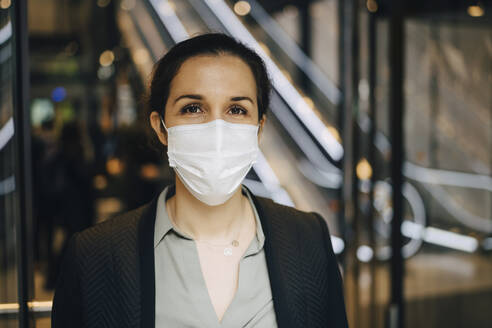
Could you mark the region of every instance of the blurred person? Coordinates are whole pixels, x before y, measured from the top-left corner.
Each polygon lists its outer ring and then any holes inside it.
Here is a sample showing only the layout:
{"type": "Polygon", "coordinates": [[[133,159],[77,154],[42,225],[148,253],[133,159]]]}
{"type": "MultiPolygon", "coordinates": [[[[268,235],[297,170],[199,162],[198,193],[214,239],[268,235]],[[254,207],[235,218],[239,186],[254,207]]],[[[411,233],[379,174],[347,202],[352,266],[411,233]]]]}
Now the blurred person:
{"type": "Polygon", "coordinates": [[[53,132],[53,124],[54,122],[52,118],[47,118],[38,126],[33,126],[31,137],[32,175],[33,181],[32,206],[32,210],[34,233],[34,242],[36,246],[34,256],[38,265],[43,264],[48,264],[50,261],[52,250],[53,216],[53,207],[50,203],[52,199],[50,193],[50,184],[49,169],[53,161],[53,157],[57,149],[57,145],[56,138],[53,132]]]}
{"type": "Polygon", "coordinates": [[[241,183],[259,154],[258,143],[262,133],[269,104],[271,86],[264,63],[256,53],[231,37],[218,33],[207,33],[178,43],[156,63],[150,85],[149,104],[149,120],[159,143],[167,147],[169,163],[176,173],[174,184],[166,186],[150,203],[97,225],[73,236],[68,247],[54,297],[52,319],[53,327],[340,327],[347,327],[341,277],[331,243],[327,224],[319,214],[303,212],[254,195],[241,183]]]}
{"type": "Polygon", "coordinates": [[[75,233],[84,230],[92,225],[94,215],[92,182],[92,171],[89,163],[85,161],[81,130],[76,120],[63,124],[58,142],[58,148],[46,161],[43,166],[43,199],[46,215],[51,223],[49,237],[49,256],[46,288],[50,289],[54,288],[61,261],[71,236],[75,233]],[[53,244],[53,231],[56,226],[62,227],[65,236],[60,252],[55,250],[53,244]]]}
{"type": "Polygon", "coordinates": [[[148,146],[147,137],[142,132],[142,126],[135,124],[132,125],[122,126],[117,129],[115,134],[116,144],[114,154],[115,158],[120,159],[123,164],[124,169],[121,176],[121,181],[118,189],[118,195],[127,209],[133,209],[149,201],[157,193],[161,191],[163,182],[172,183],[175,179],[170,180],[171,176],[170,170],[165,170],[162,166],[162,156],[148,146]],[[155,169],[153,173],[145,175],[144,167],[153,166],[155,169]],[[138,194],[134,190],[139,190],[138,194]]]}

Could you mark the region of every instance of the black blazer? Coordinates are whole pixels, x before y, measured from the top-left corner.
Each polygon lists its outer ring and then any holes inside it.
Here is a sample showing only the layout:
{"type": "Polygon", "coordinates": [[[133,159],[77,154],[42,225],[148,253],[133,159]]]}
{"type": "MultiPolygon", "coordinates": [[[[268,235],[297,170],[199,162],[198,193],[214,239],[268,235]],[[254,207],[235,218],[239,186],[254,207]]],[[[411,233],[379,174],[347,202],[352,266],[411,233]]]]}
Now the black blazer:
{"type": "MultiPolygon", "coordinates": [[[[157,199],[157,195],[150,203],[85,230],[72,236],[65,254],[54,297],[52,315],[52,328],[99,327],[128,327],[155,328],[155,284],[153,236],[157,199]]],[[[344,303],[342,282],[326,223],[319,214],[302,212],[295,209],[277,204],[268,199],[252,196],[259,215],[265,237],[264,247],[277,322],[280,328],[348,327],[344,303]]]]}

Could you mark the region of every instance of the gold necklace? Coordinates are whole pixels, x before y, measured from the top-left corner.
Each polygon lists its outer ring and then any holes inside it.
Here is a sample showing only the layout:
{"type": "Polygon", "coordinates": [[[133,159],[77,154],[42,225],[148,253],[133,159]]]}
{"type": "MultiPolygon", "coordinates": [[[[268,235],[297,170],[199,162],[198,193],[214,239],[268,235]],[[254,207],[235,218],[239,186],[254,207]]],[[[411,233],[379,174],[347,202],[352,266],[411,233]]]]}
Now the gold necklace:
{"type": "MultiPolygon", "coordinates": [[[[242,230],[243,222],[241,222],[239,230],[235,239],[234,238],[231,242],[224,244],[215,244],[208,241],[196,239],[195,237],[190,234],[189,234],[195,242],[203,243],[213,247],[224,247],[223,250],[223,255],[226,256],[232,256],[232,253],[233,249],[231,246],[235,247],[239,247],[239,242],[240,234],[242,230]]],[[[172,223],[181,230],[182,230],[173,219],[173,215],[169,215],[169,217],[172,223]]],[[[170,213],[174,212],[171,209],[170,213]]],[[[171,207],[171,204],[169,204],[169,207],[171,207]]]]}
{"type": "Polygon", "coordinates": [[[230,243],[224,244],[218,244],[212,243],[208,241],[195,239],[196,242],[203,243],[213,247],[224,247],[223,250],[223,255],[226,256],[232,256],[233,250],[232,246],[233,247],[238,247],[239,245],[239,239],[243,224],[241,224],[238,232],[236,238],[231,241],[230,243]]]}

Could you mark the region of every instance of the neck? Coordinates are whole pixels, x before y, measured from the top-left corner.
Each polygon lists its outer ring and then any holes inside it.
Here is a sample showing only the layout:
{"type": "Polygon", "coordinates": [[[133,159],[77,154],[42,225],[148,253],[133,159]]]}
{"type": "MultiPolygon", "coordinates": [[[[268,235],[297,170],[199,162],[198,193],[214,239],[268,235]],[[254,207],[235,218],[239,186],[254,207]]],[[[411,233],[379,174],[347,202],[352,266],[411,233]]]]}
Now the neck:
{"type": "Polygon", "coordinates": [[[176,177],[176,186],[175,195],[167,200],[168,211],[177,226],[195,239],[207,241],[224,242],[229,242],[232,236],[236,234],[243,218],[245,214],[245,205],[246,199],[241,192],[241,186],[236,190],[232,197],[228,199],[225,203],[215,206],[210,206],[196,199],[187,189],[178,177],[176,177]]]}

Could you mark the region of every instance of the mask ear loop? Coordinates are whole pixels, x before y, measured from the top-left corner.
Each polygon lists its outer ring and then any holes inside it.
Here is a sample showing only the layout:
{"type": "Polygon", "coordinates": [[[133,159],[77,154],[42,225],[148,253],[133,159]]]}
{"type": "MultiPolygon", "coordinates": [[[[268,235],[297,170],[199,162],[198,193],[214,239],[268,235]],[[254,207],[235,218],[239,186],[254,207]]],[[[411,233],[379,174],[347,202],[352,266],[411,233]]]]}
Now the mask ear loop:
{"type": "Polygon", "coordinates": [[[168,133],[168,130],[164,122],[162,115],[159,115],[160,117],[161,122],[167,133],[168,133]]]}
{"type": "Polygon", "coordinates": [[[262,122],[261,119],[257,125],[258,129],[257,130],[257,136],[261,135],[260,134],[260,130],[262,129],[262,125],[261,124],[262,122]]]}

